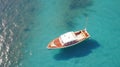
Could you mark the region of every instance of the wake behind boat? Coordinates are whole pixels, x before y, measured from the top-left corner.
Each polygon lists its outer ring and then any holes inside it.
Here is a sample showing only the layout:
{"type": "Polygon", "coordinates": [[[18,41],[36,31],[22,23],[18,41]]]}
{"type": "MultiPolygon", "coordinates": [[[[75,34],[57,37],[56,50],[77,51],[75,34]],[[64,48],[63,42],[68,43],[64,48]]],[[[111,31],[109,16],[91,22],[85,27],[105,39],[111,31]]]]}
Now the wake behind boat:
{"type": "Polygon", "coordinates": [[[49,43],[47,47],[49,49],[53,49],[64,48],[72,46],[77,44],[78,43],[79,43],[89,38],[90,36],[86,29],[84,29],[79,31],[73,32],[73,31],[65,33],[66,34],[63,34],[49,43]]]}

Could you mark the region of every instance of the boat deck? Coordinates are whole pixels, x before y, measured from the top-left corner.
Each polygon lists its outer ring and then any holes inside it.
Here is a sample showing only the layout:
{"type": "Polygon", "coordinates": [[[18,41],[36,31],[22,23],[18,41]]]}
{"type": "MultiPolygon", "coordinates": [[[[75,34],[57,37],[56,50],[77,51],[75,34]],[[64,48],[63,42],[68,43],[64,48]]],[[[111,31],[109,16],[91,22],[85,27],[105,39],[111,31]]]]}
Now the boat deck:
{"type": "Polygon", "coordinates": [[[59,38],[58,38],[54,40],[54,44],[58,47],[62,47],[62,45],[59,40],[59,38]]]}

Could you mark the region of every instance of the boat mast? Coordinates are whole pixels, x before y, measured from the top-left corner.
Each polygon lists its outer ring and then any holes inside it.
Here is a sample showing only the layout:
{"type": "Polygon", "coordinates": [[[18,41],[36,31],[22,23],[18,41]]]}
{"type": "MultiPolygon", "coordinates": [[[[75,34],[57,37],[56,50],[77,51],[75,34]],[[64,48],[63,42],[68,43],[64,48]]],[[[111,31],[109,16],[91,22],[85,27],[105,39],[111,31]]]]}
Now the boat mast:
{"type": "Polygon", "coordinates": [[[88,29],[87,28],[88,17],[86,17],[85,26],[84,24],[84,29],[88,29]]]}

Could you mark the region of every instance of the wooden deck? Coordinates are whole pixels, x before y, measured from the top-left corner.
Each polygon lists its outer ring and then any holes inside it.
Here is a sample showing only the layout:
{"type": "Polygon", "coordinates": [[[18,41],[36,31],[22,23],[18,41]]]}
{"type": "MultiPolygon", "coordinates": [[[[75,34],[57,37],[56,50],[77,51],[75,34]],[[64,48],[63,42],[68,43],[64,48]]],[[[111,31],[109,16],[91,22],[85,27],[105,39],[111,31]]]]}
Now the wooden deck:
{"type": "Polygon", "coordinates": [[[54,44],[58,47],[62,47],[62,45],[59,40],[59,38],[57,38],[54,40],[54,44]]]}

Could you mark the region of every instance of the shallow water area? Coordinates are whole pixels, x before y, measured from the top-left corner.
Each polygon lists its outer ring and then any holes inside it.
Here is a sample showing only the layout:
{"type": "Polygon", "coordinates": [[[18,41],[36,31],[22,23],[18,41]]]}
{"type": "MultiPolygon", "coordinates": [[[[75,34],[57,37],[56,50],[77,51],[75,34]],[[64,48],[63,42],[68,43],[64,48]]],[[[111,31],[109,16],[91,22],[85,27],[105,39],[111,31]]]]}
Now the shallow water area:
{"type": "MultiPolygon", "coordinates": [[[[120,62],[119,58],[120,54],[119,48],[120,50],[120,38],[118,37],[120,32],[120,22],[120,13],[119,0],[103,0],[105,1],[97,0],[37,0],[31,1],[33,0],[28,0],[24,1],[22,0],[14,1],[14,0],[4,8],[2,7],[0,11],[3,11],[0,14],[1,19],[0,20],[1,21],[0,28],[0,39],[3,39],[3,34],[6,39],[4,43],[2,45],[0,40],[0,46],[2,51],[0,53],[0,65],[5,65],[2,67],[100,67],[120,67],[120,62]],[[91,36],[91,38],[75,46],[64,49],[50,50],[49,51],[46,47],[50,41],[62,34],[69,31],[75,31],[80,30],[85,28],[86,27],[91,36]],[[12,59],[8,61],[4,56],[7,56],[8,59],[12,57],[12,59]],[[10,30],[12,30],[12,31],[14,35],[13,36],[10,30]],[[7,54],[7,49],[11,49],[8,52],[7,54]],[[13,40],[12,41],[9,39],[13,38],[13,40]],[[7,34],[9,35],[5,35],[5,31],[7,34]],[[5,24],[2,23],[9,23],[7,24],[3,25],[5,24]],[[9,36],[8,39],[7,41],[7,36],[9,36]],[[9,63],[12,62],[13,64],[9,63]],[[18,5],[16,6],[13,5],[18,5]]],[[[4,6],[5,4],[10,1],[6,0],[4,6]]],[[[0,3],[4,2],[1,0],[0,3]]]]}
{"type": "Polygon", "coordinates": [[[119,67],[119,62],[120,62],[118,57],[120,56],[119,51],[120,46],[118,41],[120,40],[119,38],[115,38],[119,35],[120,31],[119,33],[119,20],[120,16],[119,15],[120,11],[118,2],[120,1],[116,0],[114,2],[111,0],[100,1],[100,0],[94,1],[96,0],[69,0],[71,1],[65,0],[50,0],[52,1],[45,0],[41,0],[42,7],[41,5],[40,7],[41,11],[35,21],[34,27],[31,31],[31,38],[27,41],[28,47],[29,55],[26,56],[28,56],[23,62],[23,67],[25,64],[25,67],[32,66],[40,67],[41,63],[43,67],[56,67],[57,64],[57,67],[81,67],[79,66],[86,67],[90,67],[88,66],[94,67],[98,66],[105,67],[119,67]],[[91,39],[84,42],[75,46],[68,48],[64,49],[52,50],[47,50],[46,47],[49,42],[53,39],[66,32],[70,31],[74,31],[79,30],[84,28],[86,20],[86,17],[88,17],[87,24],[87,29],[91,35],[91,39]],[[112,41],[110,40],[113,39],[112,41]]]}

